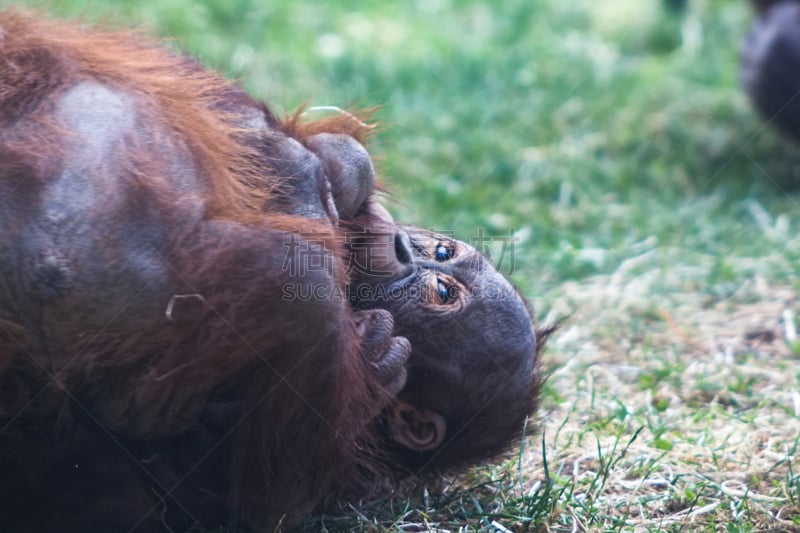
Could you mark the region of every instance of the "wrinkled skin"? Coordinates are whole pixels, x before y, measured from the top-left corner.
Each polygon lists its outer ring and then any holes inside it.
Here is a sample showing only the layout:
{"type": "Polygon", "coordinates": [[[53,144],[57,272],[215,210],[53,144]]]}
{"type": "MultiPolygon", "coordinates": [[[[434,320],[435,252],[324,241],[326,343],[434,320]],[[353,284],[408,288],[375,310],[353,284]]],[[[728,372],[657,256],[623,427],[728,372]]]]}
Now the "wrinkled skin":
{"type": "MultiPolygon", "coordinates": [[[[385,412],[384,423],[386,443],[396,466],[420,473],[448,469],[493,456],[521,434],[524,418],[534,410],[541,378],[537,369],[537,336],[528,307],[518,293],[492,265],[469,244],[412,226],[396,224],[389,212],[374,200],[367,200],[374,184],[374,171],[366,151],[352,138],[322,134],[305,143],[324,162],[337,211],[347,214],[342,221],[351,255],[351,304],[357,310],[386,310],[393,316],[395,334],[411,341],[407,383],[398,396],[398,401],[385,412]]],[[[297,199],[314,205],[314,197],[296,195],[297,199]]],[[[297,191],[314,189],[300,186],[297,191]]]]}
{"type": "Polygon", "coordinates": [[[341,219],[350,221],[372,192],[375,178],[372,164],[366,149],[352,137],[342,134],[325,133],[317,134],[305,139],[305,146],[295,139],[267,129],[268,125],[264,124],[262,129],[256,130],[256,145],[265,144],[262,138],[269,138],[269,144],[260,151],[270,154],[264,159],[268,166],[267,171],[285,179],[285,185],[271,205],[269,210],[316,219],[326,219],[335,227],[341,219]]]}
{"type": "MultiPolygon", "coordinates": [[[[343,135],[320,134],[306,143],[324,163],[326,172],[294,173],[312,184],[322,176],[333,176],[322,189],[335,198],[335,207],[342,217],[352,258],[351,302],[358,311],[387,310],[393,319],[394,335],[409,339],[411,346],[407,384],[385,416],[387,446],[397,466],[419,472],[453,468],[492,456],[522,433],[522,420],[534,410],[540,378],[537,369],[537,338],[528,308],[516,290],[469,244],[415,227],[396,224],[390,214],[373,200],[367,201],[375,180],[368,153],[353,139],[343,135]]],[[[321,188],[301,184],[292,191],[294,198],[308,206],[320,205],[313,192],[321,188]]],[[[393,372],[396,384],[406,377],[393,372]]],[[[392,323],[387,319],[383,326],[391,329],[392,323]]],[[[295,157],[297,161],[305,161],[309,156],[295,157]]]]}
{"type": "Polygon", "coordinates": [[[469,244],[416,227],[396,224],[386,210],[375,204],[369,204],[363,222],[371,233],[354,238],[351,245],[358,265],[369,265],[370,269],[356,270],[352,283],[351,300],[357,309],[386,309],[394,316],[396,334],[408,338],[412,345],[407,384],[398,396],[398,402],[387,411],[386,436],[395,462],[414,472],[422,473],[449,469],[493,456],[521,436],[524,418],[535,409],[541,378],[538,372],[537,337],[528,308],[518,293],[489,262],[469,244]]]}
{"type": "MultiPolygon", "coordinates": [[[[364,146],[347,134],[320,133],[304,139],[304,144],[293,138],[275,131],[274,126],[264,121],[253,123],[252,117],[247,125],[258,127],[251,135],[251,140],[264,156],[267,171],[283,178],[288,186],[280,190],[278,198],[269,208],[273,211],[327,221],[334,229],[341,222],[352,221],[357,212],[366,206],[375,184],[375,172],[370,156],[364,146]]],[[[393,338],[394,320],[390,312],[375,310],[355,310],[357,330],[365,345],[363,349],[366,358],[373,362],[376,374],[393,398],[404,387],[407,374],[405,364],[411,351],[405,338],[393,338]]],[[[247,117],[257,111],[245,105],[247,117]]]]}

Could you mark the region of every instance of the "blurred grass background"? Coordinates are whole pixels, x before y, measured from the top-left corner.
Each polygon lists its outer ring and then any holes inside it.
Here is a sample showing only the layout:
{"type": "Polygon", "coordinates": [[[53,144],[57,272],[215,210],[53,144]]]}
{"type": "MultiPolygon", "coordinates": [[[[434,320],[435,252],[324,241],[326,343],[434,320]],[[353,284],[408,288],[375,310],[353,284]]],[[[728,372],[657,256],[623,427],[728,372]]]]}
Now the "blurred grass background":
{"type": "MultiPolygon", "coordinates": [[[[449,232],[466,241],[482,232],[499,240],[490,251],[499,263],[503,238],[514,235],[513,259],[506,253],[500,266],[533,299],[538,313],[576,313],[546,356],[551,374],[543,412],[546,450],[531,442],[532,455],[519,468],[520,480],[480,496],[461,493],[416,513],[406,499],[388,503],[388,530],[428,528],[429,521],[450,527],[499,531],[552,524],[553,530],[628,530],[632,520],[652,519],[643,509],[656,500],[661,506],[645,530],[662,530],[658,520],[715,502],[749,510],[747,495],[732,497],[711,474],[728,475],[713,444],[720,419],[742,433],[718,438],[720,449],[737,444],[763,420],[792,432],[798,421],[797,407],[774,407],[800,381],[796,345],[764,355],[751,346],[726,340],[719,349],[748,363],[744,374],[706,347],[706,330],[713,329],[715,339],[739,339],[754,317],[773,328],[781,306],[760,306],[760,302],[793,301],[800,290],[798,218],[800,151],[771,132],[751,109],[737,82],[738,50],[752,17],[746,1],[714,0],[669,1],[665,0],[518,0],[317,1],[221,0],[201,3],[188,0],[62,0],[47,7],[48,13],[125,27],[140,26],[175,41],[207,65],[240,79],[249,92],[285,113],[303,104],[355,108],[381,106],[376,116],[383,127],[370,146],[395,196],[390,208],[399,220],[449,232]],[[634,511],[609,508],[630,477],[646,479],[663,466],[679,473],[669,494],[654,493],[634,511]],[[592,478],[589,500],[578,496],[585,479],[559,469],[594,449],[605,476],[592,478]],[[618,491],[603,492],[628,445],[638,438],[647,461],[620,467],[618,491]],[[611,438],[611,456],[600,454],[600,444],[611,438]],[[542,474],[542,455],[553,462],[542,474]]],[[[769,522],[783,505],[795,505],[795,525],[800,521],[800,487],[785,435],[772,435],[770,442],[785,455],[750,487],[778,503],[762,515],[739,513],[733,529],[727,515],[706,513],[708,531],[752,531],[769,522]]],[[[42,1],[0,1],[0,5],[43,6],[42,1]]],[[[358,526],[372,531],[371,518],[360,516],[358,526]]]]}
{"type": "MultiPolygon", "coordinates": [[[[371,146],[398,202],[391,209],[404,221],[454,232],[465,241],[482,230],[493,236],[517,235],[514,262],[503,265],[528,294],[544,294],[565,280],[611,272],[644,241],[716,255],[721,261],[705,289],[718,293],[726,276],[737,276],[735,256],[769,254],[774,244],[762,238],[762,228],[747,213],[746,200],[753,199],[776,216],[792,207],[797,196],[783,194],[800,180],[798,152],[779,141],[753,115],[737,84],[737,53],[750,17],[745,1],[697,0],[682,15],[658,0],[499,0],[338,1],[334,2],[230,0],[211,2],[180,0],[103,1],[63,0],[48,7],[48,12],[124,26],[144,26],[177,42],[207,65],[238,78],[251,93],[286,113],[303,104],[356,108],[382,106],[376,117],[384,127],[371,146]]],[[[6,5],[43,5],[41,1],[2,1],[6,5]]]]}

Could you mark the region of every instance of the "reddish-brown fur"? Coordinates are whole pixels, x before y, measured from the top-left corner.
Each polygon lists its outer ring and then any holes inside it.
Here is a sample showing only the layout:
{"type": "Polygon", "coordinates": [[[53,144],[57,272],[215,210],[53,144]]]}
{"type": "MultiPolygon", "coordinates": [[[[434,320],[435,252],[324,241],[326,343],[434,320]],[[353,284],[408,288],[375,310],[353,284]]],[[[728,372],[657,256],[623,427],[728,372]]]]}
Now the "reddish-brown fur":
{"type": "MultiPolygon", "coordinates": [[[[112,227],[105,243],[88,240],[87,250],[108,249],[108,256],[98,258],[113,274],[120,235],[155,232],[155,238],[142,237],[143,248],[163,270],[154,299],[137,304],[137,284],[96,292],[90,269],[84,271],[81,254],[43,249],[44,258],[35,258],[30,284],[0,289],[7,300],[0,311],[0,370],[2,450],[16,462],[46,462],[61,451],[47,446],[65,435],[80,442],[75,427],[98,425],[100,440],[113,434],[129,448],[139,441],[176,435],[196,424],[209,400],[227,385],[236,384],[240,389],[238,416],[222,443],[228,454],[228,499],[247,524],[264,528],[299,519],[346,479],[353,480],[369,459],[371,421],[382,403],[382,391],[359,354],[360,344],[346,298],[294,302],[282,300],[281,287],[292,280],[285,267],[285,232],[323,235],[326,250],[311,249],[307,254],[321,256],[333,270],[309,272],[295,281],[335,287],[345,283],[344,252],[326,224],[290,216],[267,214],[274,180],[265,174],[256,151],[240,140],[249,133],[240,126],[239,101],[251,105],[243,93],[212,72],[133,33],[105,33],[13,12],[0,13],[0,187],[4,212],[0,214],[5,253],[37,225],[47,189],[55,184],[73,152],[82,153],[70,143],[75,134],[55,116],[63,96],[83,82],[93,82],[131,98],[137,124],[147,132],[121,133],[125,151],[106,154],[125,189],[97,189],[109,197],[110,210],[100,203],[90,212],[92,227],[112,227]],[[182,191],[169,181],[175,165],[188,172],[191,191],[182,191]],[[177,299],[171,322],[163,316],[171,294],[202,294],[202,298],[177,299]],[[113,204],[118,193],[126,196],[113,204]]],[[[364,135],[345,117],[324,123],[324,130],[364,135]]],[[[292,121],[274,126],[297,136],[320,130],[292,121]]],[[[27,250],[6,260],[24,270],[27,250]]],[[[299,265],[308,258],[289,257],[299,265]]]]}
{"type": "MultiPolygon", "coordinates": [[[[306,123],[298,113],[283,122],[217,74],[134,33],[107,33],[12,12],[0,12],[0,357],[0,526],[19,531],[162,531],[162,522],[181,528],[215,525],[231,514],[261,531],[296,522],[325,498],[351,490],[386,467],[395,473],[440,472],[497,455],[520,437],[525,417],[534,411],[541,380],[537,356],[548,331],[533,331],[530,311],[510,285],[472,247],[456,242],[453,256],[439,260],[431,245],[442,237],[389,221],[358,193],[336,197],[354,199],[343,226],[370,242],[365,227],[388,246],[385,265],[347,278],[345,265],[364,248],[345,250],[345,236],[322,217],[314,220],[287,215],[285,197],[294,195],[289,176],[317,177],[297,139],[330,163],[347,143],[320,148],[320,134],[335,133],[363,140],[369,129],[347,115],[306,123]],[[346,286],[373,288],[403,282],[411,294],[426,294],[441,271],[458,287],[457,305],[410,297],[347,299],[346,286]],[[284,289],[292,283],[324,289],[320,296],[286,299],[284,289]]],[[[336,186],[372,183],[342,171],[336,186]]],[[[318,204],[314,186],[300,199],[318,204]]],[[[362,168],[359,154],[349,154],[352,168],[362,168]]],[[[336,175],[334,163],[323,172],[336,175]]]]}

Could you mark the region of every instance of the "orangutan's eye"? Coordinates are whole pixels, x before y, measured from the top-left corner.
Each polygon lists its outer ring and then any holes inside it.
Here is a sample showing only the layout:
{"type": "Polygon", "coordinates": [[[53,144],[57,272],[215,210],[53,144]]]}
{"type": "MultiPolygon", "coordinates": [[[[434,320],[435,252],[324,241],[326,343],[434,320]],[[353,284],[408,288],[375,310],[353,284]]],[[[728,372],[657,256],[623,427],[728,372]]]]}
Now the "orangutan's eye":
{"type": "Polygon", "coordinates": [[[452,245],[448,245],[441,241],[438,241],[436,244],[434,256],[436,261],[441,262],[447,261],[452,258],[453,254],[453,250],[452,245]]]}
{"type": "Polygon", "coordinates": [[[441,304],[446,304],[451,303],[454,299],[456,295],[456,289],[455,285],[448,286],[440,277],[436,277],[437,291],[437,295],[441,304]]]}

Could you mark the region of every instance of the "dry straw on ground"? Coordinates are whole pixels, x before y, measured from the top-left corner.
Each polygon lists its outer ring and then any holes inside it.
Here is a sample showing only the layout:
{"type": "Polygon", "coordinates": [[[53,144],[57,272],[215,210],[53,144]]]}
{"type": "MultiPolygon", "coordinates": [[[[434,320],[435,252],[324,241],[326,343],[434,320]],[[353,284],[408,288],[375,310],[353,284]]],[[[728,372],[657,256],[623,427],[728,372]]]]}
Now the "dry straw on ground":
{"type": "MultiPolygon", "coordinates": [[[[544,436],[549,474],[557,473],[556,483],[568,488],[547,528],[554,531],[619,529],[641,531],[669,529],[795,530],[800,522],[800,480],[796,456],[800,431],[800,365],[794,315],[800,306],[796,291],[771,285],[757,273],[722,297],[712,297],[698,289],[712,267],[713,257],[687,257],[683,250],[653,249],[623,263],[614,275],[565,285],[553,306],[556,313],[571,312],[569,322],[546,354],[553,370],[548,386],[561,399],[545,409],[544,436]]],[[[522,469],[530,480],[545,480],[541,449],[528,449],[522,469]]],[[[792,268],[777,257],[753,259],[759,269],[792,268]]]]}

